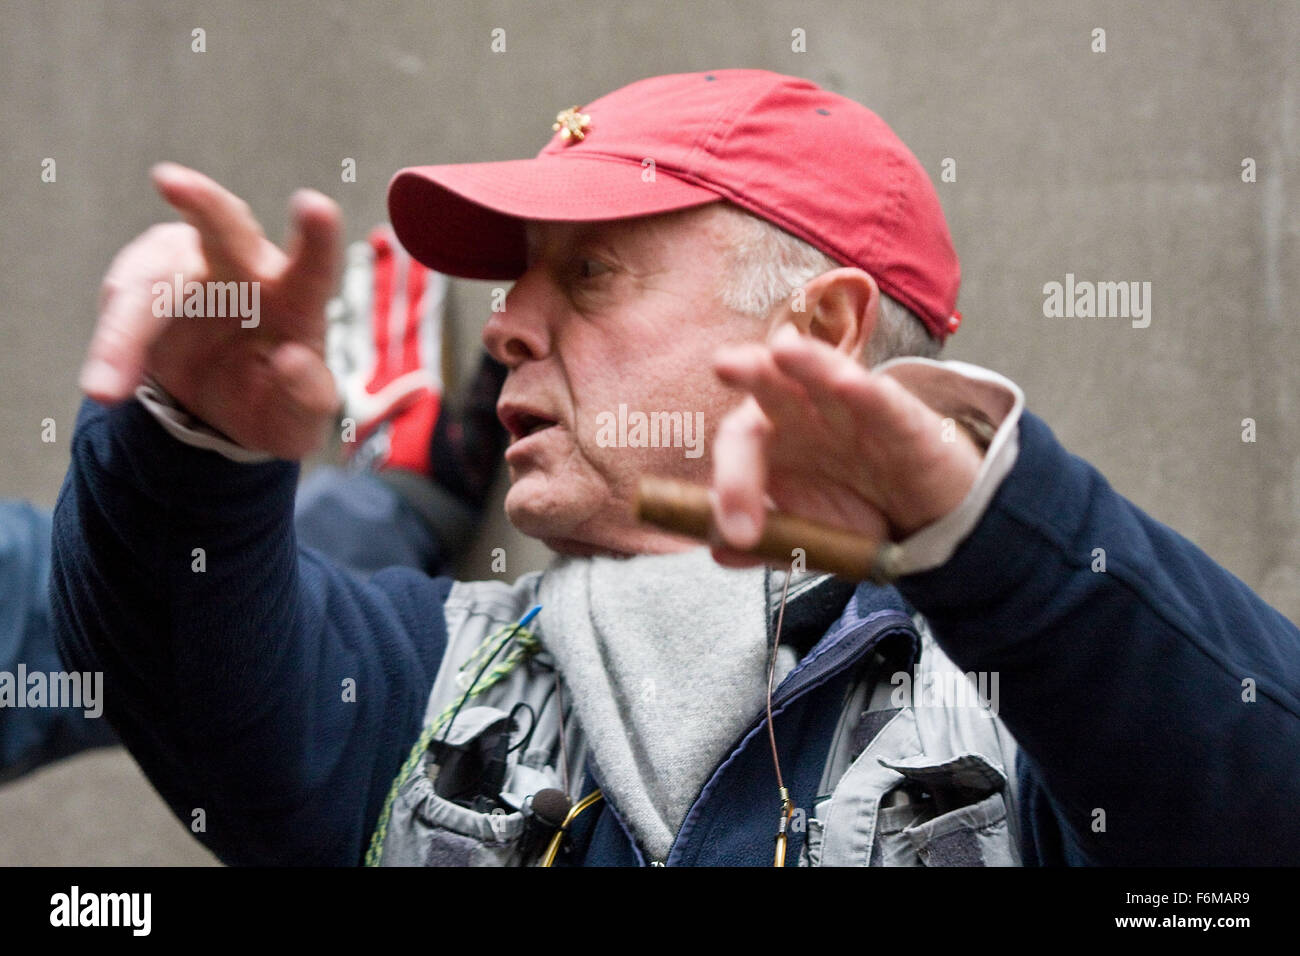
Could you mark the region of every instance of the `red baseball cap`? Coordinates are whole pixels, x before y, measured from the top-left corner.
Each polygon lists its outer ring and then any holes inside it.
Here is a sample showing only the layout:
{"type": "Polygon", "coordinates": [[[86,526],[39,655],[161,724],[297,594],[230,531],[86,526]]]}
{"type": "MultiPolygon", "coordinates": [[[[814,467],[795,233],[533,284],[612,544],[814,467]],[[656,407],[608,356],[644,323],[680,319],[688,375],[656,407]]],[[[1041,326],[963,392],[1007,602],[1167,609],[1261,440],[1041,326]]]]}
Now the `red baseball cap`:
{"type": "Polygon", "coordinates": [[[960,316],[955,310],[961,271],[936,191],[918,159],[877,115],[862,105],[805,80],[761,70],[733,69],[650,77],[556,116],[557,132],[534,159],[411,167],[399,171],[388,185],[389,214],[399,240],[417,261],[448,275],[477,279],[515,279],[526,268],[523,220],[596,221],[651,215],[725,199],[805,240],[842,264],[860,267],[874,276],[882,290],[917,313],[940,342],[958,327],[960,316]]]}

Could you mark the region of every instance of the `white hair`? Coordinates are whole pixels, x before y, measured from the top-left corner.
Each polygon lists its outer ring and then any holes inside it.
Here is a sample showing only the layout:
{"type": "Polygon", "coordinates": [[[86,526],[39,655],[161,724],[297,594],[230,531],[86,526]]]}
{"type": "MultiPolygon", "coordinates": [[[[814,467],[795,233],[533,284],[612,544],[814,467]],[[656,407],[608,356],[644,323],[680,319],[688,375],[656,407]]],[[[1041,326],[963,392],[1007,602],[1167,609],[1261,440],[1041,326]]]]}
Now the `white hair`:
{"type": "MultiPolygon", "coordinates": [[[[724,201],[713,205],[733,220],[728,267],[723,278],[719,297],[725,306],[744,315],[763,318],[815,276],[843,266],[839,262],[803,240],[731,203],[724,201]]],[[[915,313],[881,291],[880,315],[875,329],[866,347],[865,363],[871,367],[898,356],[913,355],[936,358],[942,346],[915,313]]]]}

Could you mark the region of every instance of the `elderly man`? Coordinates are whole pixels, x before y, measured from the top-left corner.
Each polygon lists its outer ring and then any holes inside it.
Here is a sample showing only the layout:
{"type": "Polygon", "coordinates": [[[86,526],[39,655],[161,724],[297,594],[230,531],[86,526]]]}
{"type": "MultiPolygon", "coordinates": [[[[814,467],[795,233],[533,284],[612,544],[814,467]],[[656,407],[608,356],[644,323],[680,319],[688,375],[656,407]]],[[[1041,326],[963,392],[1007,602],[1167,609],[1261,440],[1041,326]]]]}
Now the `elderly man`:
{"type": "Polygon", "coordinates": [[[510,369],[497,409],[510,433],[508,517],[560,553],[551,567],[514,582],[456,582],[394,567],[361,583],[295,542],[291,518],[298,459],[318,444],[336,392],[322,357],[323,307],[334,281],[339,213],[319,193],[294,196],[295,241],[286,253],[267,241],[245,205],[197,172],[163,165],[154,181],[188,223],[154,227],[113,263],[81,387],[88,393],[55,523],[54,610],[61,649],[70,664],[106,671],[106,712],[176,815],[207,820],[200,838],[229,863],[745,864],[1268,863],[1300,858],[1294,754],[1300,749],[1300,632],[1229,573],[1112,491],[1096,471],[1060,447],[1011,381],[980,368],[928,359],[957,327],[958,264],[934,190],[914,157],[871,111],[806,81],[752,70],[648,78],[557,116],[554,137],[534,160],[404,169],[389,187],[396,236],[418,261],[449,275],[516,280],[483,332],[488,350],[510,369]],[[792,564],[775,574],[752,556],[770,506],[902,545],[897,587],[849,582],[792,564]],[[636,522],[631,505],[645,473],[711,484],[716,534],[710,548],[636,522]],[[261,283],[261,323],[154,316],[147,290],[178,271],[188,278],[261,283]],[[597,440],[618,409],[704,416],[711,454],[693,458],[667,442],[597,440]]]}

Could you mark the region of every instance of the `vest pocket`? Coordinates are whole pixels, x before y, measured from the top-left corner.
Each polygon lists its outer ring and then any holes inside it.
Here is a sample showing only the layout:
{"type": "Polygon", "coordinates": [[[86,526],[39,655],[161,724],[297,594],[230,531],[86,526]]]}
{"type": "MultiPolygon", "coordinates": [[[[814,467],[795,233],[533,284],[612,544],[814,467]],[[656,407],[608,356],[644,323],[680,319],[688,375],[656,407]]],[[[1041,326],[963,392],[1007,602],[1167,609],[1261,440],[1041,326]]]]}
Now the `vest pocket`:
{"type": "Polygon", "coordinates": [[[515,780],[521,774],[509,774],[504,764],[492,769],[504,752],[499,742],[508,738],[510,716],[497,708],[483,706],[467,708],[458,715],[449,732],[431,741],[411,776],[400,787],[394,805],[385,848],[385,864],[427,866],[522,866],[537,840],[526,839],[529,829],[524,812],[494,796],[490,801],[473,799],[475,790],[485,775],[495,781],[489,788],[499,793],[507,780],[515,780]],[[442,764],[434,763],[434,753],[441,754],[442,764]]]}
{"type": "MultiPolygon", "coordinates": [[[[880,806],[877,812],[876,831],[869,860],[869,866],[894,866],[917,867],[927,865],[909,836],[909,828],[933,814],[932,808],[925,800],[890,806],[880,806]]],[[[882,804],[893,796],[894,790],[882,796],[882,804]]]]}
{"type": "Polygon", "coordinates": [[[976,802],[902,828],[898,835],[907,841],[922,864],[929,867],[952,866],[1011,866],[1017,863],[1012,854],[1004,799],[1001,793],[994,793],[976,802]]]}
{"type": "Polygon", "coordinates": [[[893,761],[881,758],[879,763],[903,775],[906,789],[921,798],[913,803],[882,809],[871,862],[889,866],[891,857],[903,865],[902,860],[914,859],[913,865],[938,866],[1011,866],[1019,863],[1008,824],[1004,790],[1008,782],[1004,773],[980,754],[966,753],[935,763],[920,756],[893,761]]]}
{"type": "Polygon", "coordinates": [[[449,801],[435,793],[426,776],[421,775],[414,778],[411,793],[407,794],[423,851],[421,864],[427,866],[507,866],[519,864],[526,823],[522,812],[478,812],[449,801]]]}

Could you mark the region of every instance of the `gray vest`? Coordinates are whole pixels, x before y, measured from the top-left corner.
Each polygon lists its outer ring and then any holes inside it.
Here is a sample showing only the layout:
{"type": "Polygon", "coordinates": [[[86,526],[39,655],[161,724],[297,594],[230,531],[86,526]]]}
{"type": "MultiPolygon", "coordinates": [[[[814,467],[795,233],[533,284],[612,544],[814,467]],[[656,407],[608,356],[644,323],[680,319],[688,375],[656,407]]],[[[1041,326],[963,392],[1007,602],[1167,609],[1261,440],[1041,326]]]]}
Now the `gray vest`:
{"type": "MultiPolygon", "coordinates": [[[[423,866],[534,866],[541,850],[529,829],[531,796],[544,788],[564,789],[573,804],[580,800],[588,748],[581,729],[570,715],[560,735],[560,706],[556,706],[557,676],[549,655],[534,642],[502,639],[535,602],[540,571],[510,584],[490,581],[454,584],[445,606],[448,646],[427,703],[423,732],[395,780],[368,853],[368,864],[423,866]],[[510,725],[512,712],[521,716],[516,725],[535,722],[525,744],[508,754],[500,804],[488,813],[468,808],[438,793],[451,786],[452,760],[438,767],[431,754],[464,751],[510,725]],[[497,681],[455,709],[479,672],[497,681]],[[501,648],[496,661],[485,661],[484,646],[501,648]],[[537,721],[522,719],[531,710],[537,721]]],[[[910,675],[887,675],[868,667],[842,709],[814,807],[798,809],[791,825],[807,829],[798,865],[865,866],[1020,865],[1014,772],[1015,740],[987,705],[997,703],[996,674],[985,678],[980,695],[935,643],[925,620],[913,619],[922,638],[919,661],[910,675]]]]}

